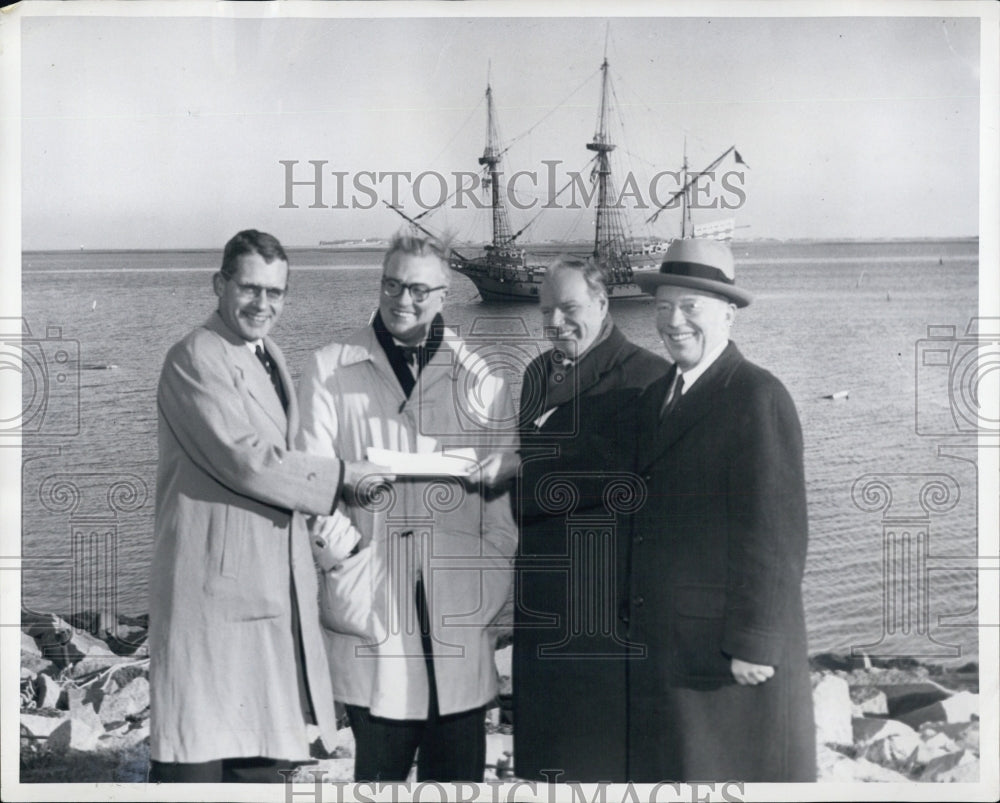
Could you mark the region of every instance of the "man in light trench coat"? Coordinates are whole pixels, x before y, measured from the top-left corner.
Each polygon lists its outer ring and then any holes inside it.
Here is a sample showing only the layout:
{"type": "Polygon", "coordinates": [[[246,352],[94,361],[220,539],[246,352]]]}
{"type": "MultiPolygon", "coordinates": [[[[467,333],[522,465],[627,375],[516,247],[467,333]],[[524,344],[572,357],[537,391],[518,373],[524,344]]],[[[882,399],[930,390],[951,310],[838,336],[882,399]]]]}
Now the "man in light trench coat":
{"type": "Polygon", "coordinates": [[[332,693],[319,630],[316,577],[302,512],[317,514],[332,511],[342,490],[375,467],[292,451],[291,443],[297,424],[297,407],[284,357],[268,334],[282,311],[287,291],[288,267],[286,254],[274,236],[248,229],[230,239],[212,283],[219,306],[207,321],[169,349],[158,386],[158,463],[154,551],[150,583],[151,780],[165,782],[283,782],[282,772],[309,758],[307,723],[316,723],[326,744],[332,747],[336,733],[332,693]]]}
{"type": "Polygon", "coordinates": [[[392,487],[366,500],[361,493],[334,516],[317,518],[313,532],[316,557],[322,569],[321,608],[335,696],[346,705],[356,742],[355,781],[405,781],[418,750],[417,779],[423,781],[483,781],[485,759],[485,707],[497,694],[493,621],[504,605],[512,579],[511,563],[516,547],[516,531],[506,490],[484,491],[465,472],[489,452],[516,448],[516,416],[505,382],[444,323],[441,314],[450,279],[446,253],[435,241],[404,235],[395,238],[383,260],[378,311],[371,324],[315,353],[299,384],[302,415],[299,445],[313,454],[361,460],[372,447],[405,454],[392,487]],[[442,450],[458,447],[473,449],[454,471],[441,467],[442,450]]]}

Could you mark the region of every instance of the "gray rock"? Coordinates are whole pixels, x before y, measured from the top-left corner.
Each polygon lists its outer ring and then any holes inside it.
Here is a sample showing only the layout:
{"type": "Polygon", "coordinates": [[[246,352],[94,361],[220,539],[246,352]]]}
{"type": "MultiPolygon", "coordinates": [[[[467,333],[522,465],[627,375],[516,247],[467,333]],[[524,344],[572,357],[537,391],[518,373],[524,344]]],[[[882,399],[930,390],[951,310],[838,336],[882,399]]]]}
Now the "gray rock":
{"type": "Polygon", "coordinates": [[[149,631],[145,628],[125,625],[118,625],[117,629],[108,635],[107,644],[116,654],[133,656],[141,647],[145,647],[149,631]]]}
{"type": "Polygon", "coordinates": [[[138,714],[150,706],[149,682],[143,677],[137,677],[121,689],[109,694],[105,694],[98,709],[100,720],[104,723],[123,721],[128,717],[138,714]]]}
{"type": "Polygon", "coordinates": [[[486,764],[495,767],[507,767],[509,770],[512,766],[513,746],[513,736],[509,734],[495,733],[486,735],[486,764]]]}
{"type": "Polygon", "coordinates": [[[54,663],[50,660],[39,655],[21,653],[21,663],[22,677],[25,670],[33,676],[39,674],[54,674],[57,670],[54,663]]]}
{"type": "Polygon", "coordinates": [[[859,717],[870,714],[877,715],[888,715],[888,707],[887,698],[884,692],[873,686],[851,686],[849,691],[852,703],[852,716],[859,717]]]}
{"type": "Polygon", "coordinates": [[[931,733],[922,730],[920,744],[913,760],[913,765],[927,765],[933,760],[949,754],[962,752],[957,743],[946,734],[941,732],[931,733]]]}
{"type": "Polygon", "coordinates": [[[292,776],[293,783],[314,785],[318,779],[322,783],[348,783],[354,781],[354,758],[331,758],[319,760],[315,765],[299,767],[292,776]]]}
{"type": "Polygon", "coordinates": [[[27,655],[40,657],[42,653],[40,648],[33,637],[23,631],[21,633],[21,653],[22,657],[27,655]]]}
{"type": "Polygon", "coordinates": [[[113,691],[123,688],[137,678],[141,677],[148,680],[149,674],[149,670],[148,663],[142,662],[138,663],[127,663],[120,665],[111,672],[104,684],[108,689],[113,691]]]}
{"type": "Polygon", "coordinates": [[[817,779],[821,782],[850,783],[855,782],[905,782],[909,780],[904,774],[881,766],[863,758],[853,759],[825,745],[819,745],[817,749],[817,779]]]}
{"type": "Polygon", "coordinates": [[[60,698],[62,692],[62,688],[58,682],[48,675],[41,674],[37,676],[35,680],[36,696],[36,704],[38,708],[57,708],[60,698]]]}
{"type": "Polygon", "coordinates": [[[68,671],[70,677],[77,680],[84,679],[94,675],[119,664],[125,659],[110,652],[103,654],[96,654],[87,656],[73,665],[68,671]]]}
{"type": "Polygon", "coordinates": [[[44,739],[50,736],[52,732],[62,724],[68,718],[65,716],[43,716],[35,714],[22,713],[20,717],[21,728],[30,736],[34,738],[44,739]]]}
{"type": "Polygon", "coordinates": [[[931,760],[924,769],[919,778],[920,781],[974,783],[979,781],[979,758],[968,749],[961,752],[942,756],[931,760]]]}
{"type": "Polygon", "coordinates": [[[54,632],[67,632],[72,630],[72,626],[63,619],[52,613],[38,613],[22,609],[21,616],[21,623],[22,631],[36,640],[54,632]]]}
{"type": "Polygon", "coordinates": [[[47,747],[54,752],[64,752],[68,750],[87,752],[94,750],[98,747],[100,738],[104,733],[104,727],[93,708],[93,706],[82,706],[72,713],[52,732],[47,741],[47,747]]]}
{"type": "Polygon", "coordinates": [[[942,699],[924,707],[901,714],[897,718],[916,728],[927,722],[946,722],[953,723],[968,722],[979,717],[979,696],[973,692],[963,691],[942,699]]]}
{"type": "Polygon", "coordinates": [[[355,740],[353,732],[350,727],[338,729],[336,741],[331,752],[333,758],[347,758],[355,756],[355,740]]]}
{"type": "Polygon", "coordinates": [[[865,717],[852,719],[852,726],[854,738],[854,745],[860,749],[868,746],[876,741],[900,734],[911,735],[919,738],[918,734],[910,726],[896,720],[873,717],[865,717]]]}
{"type": "Polygon", "coordinates": [[[77,663],[86,658],[114,657],[112,652],[105,642],[85,632],[73,630],[67,626],[65,630],[51,630],[38,637],[38,643],[42,650],[43,656],[52,660],[60,666],[66,666],[77,663]]]}
{"type": "Polygon", "coordinates": [[[886,694],[889,715],[895,719],[905,721],[903,715],[936,703],[948,697],[951,692],[930,681],[920,682],[880,684],[876,687],[886,694]]]}
{"type": "Polygon", "coordinates": [[[860,756],[879,765],[897,770],[905,770],[910,764],[913,757],[917,755],[922,742],[918,734],[911,728],[902,723],[892,720],[886,720],[884,728],[872,737],[867,745],[862,749],[860,756]]]}
{"type": "Polygon", "coordinates": [[[118,752],[129,750],[139,745],[148,743],[149,735],[149,725],[148,720],[140,724],[128,723],[123,723],[111,731],[107,731],[101,738],[100,745],[103,750],[118,752]]]}
{"type": "Polygon", "coordinates": [[[921,740],[928,741],[941,733],[956,744],[956,750],[963,749],[969,749],[978,755],[980,746],[980,726],[979,721],[964,723],[947,723],[941,722],[925,723],[920,730],[921,740]]]}
{"type": "Polygon", "coordinates": [[[95,683],[83,688],[68,688],[64,690],[66,695],[66,707],[69,711],[71,716],[87,716],[85,708],[96,712],[100,707],[103,701],[104,693],[100,685],[95,683]]]}
{"type": "Polygon", "coordinates": [[[849,746],[853,744],[853,735],[851,714],[852,708],[847,681],[832,674],[824,674],[814,679],[812,692],[816,724],[816,735],[818,744],[849,746]]]}

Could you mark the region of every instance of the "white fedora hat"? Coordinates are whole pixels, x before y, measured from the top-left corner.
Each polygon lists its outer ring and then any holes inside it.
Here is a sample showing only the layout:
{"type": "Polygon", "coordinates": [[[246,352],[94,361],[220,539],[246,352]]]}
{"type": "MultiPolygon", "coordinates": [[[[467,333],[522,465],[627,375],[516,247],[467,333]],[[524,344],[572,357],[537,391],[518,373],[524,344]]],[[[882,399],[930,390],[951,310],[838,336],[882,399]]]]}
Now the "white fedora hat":
{"type": "Polygon", "coordinates": [[[658,273],[635,273],[633,279],[644,292],[655,295],[657,286],[672,285],[701,290],[724,296],[738,307],[745,307],[751,303],[753,295],[735,285],[734,261],[730,249],[721,242],[705,239],[688,238],[674,240],[669,246],[662,264],[658,273]]]}

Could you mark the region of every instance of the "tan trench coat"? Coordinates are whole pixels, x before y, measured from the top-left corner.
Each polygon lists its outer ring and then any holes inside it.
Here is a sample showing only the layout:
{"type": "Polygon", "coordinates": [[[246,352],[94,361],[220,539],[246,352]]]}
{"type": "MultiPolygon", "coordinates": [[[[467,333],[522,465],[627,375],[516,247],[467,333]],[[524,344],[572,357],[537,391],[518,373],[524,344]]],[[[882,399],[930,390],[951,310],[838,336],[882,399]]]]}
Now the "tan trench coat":
{"type": "MultiPolygon", "coordinates": [[[[163,762],[204,762],[221,758],[260,756],[289,760],[308,758],[309,751],[297,677],[292,628],[292,577],[299,611],[309,693],[324,741],[332,746],[337,728],[318,619],[316,578],[304,520],[289,511],[330,512],[339,491],[341,462],[288,450],[298,413],[292,397],[287,417],[264,369],[249,348],[215,315],[169,350],[158,385],[159,449],[154,550],[150,591],[151,758],[163,762]]],[[[292,383],[279,348],[269,340],[264,340],[290,392],[292,383]]]]}
{"type": "MultiPolygon", "coordinates": [[[[321,577],[321,608],[335,696],[345,703],[371,708],[372,715],[394,719],[422,719],[428,715],[429,695],[414,596],[417,573],[422,574],[429,599],[431,635],[440,714],[447,715],[486,705],[497,693],[491,624],[506,600],[512,579],[511,565],[517,538],[507,492],[487,497],[453,479],[398,477],[390,492],[369,504],[356,503],[342,509],[362,536],[362,550],[321,577]]],[[[450,447],[475,447],[480,457],[494,449],[516,445],[516,416],[506,385],[448,329],[440,348],[424,368],[408,400],[370,326],[313,354],[298,388],[302,419],[297,445],[314,454],[361,460],[370,446],[406,452],[431,452],[450,447]]]]}

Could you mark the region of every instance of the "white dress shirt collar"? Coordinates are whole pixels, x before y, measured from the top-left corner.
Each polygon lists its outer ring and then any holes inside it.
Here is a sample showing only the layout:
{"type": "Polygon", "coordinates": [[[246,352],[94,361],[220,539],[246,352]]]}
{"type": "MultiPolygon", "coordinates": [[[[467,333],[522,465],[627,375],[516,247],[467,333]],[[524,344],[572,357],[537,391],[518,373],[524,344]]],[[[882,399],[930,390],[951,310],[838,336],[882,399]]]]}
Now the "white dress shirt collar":
{"type": "Polygon", "coordinates": [[[705,371],[715,362],[725,349],[729,342],[728,339],[718,346],[693,368],[688,370],[684,370],[678,369],[678,373],[682,374],[684,379],[684,383],[682,387],[682,395],[686,394],[705,371]]]}

